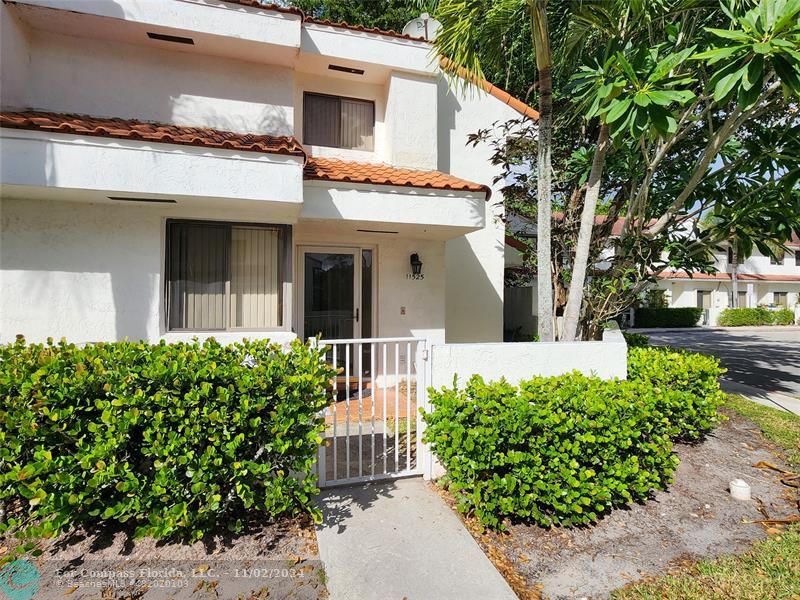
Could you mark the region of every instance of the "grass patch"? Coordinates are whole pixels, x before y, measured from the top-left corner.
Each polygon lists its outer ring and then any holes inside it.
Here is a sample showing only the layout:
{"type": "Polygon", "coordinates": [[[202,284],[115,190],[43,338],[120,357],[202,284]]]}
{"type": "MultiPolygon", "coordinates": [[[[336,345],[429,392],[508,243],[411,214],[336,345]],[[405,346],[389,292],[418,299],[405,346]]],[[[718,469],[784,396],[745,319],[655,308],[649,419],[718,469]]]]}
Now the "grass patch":
{"type": "Polygon", "coordinates": [[[794,599],[800,596],[800,526],[794,525],[781,534],[756,543],[751,551],[743,555],[724,557],[716,560],[699,562],[690,573],[664,577],[657,580],[627,587],[612,594],[614,600],[644,600],[670,598],[679,598],[683,600],[708,600],[712,599],[739,600],[794,599]]]}
{"type": "Polygon", "coordinates": [[[800,417],[787,412],[758,404],[740,396],[728,395],[723,406],[756,423],[762,431],[764,437],[781,447],[784,453],[784,458],[791,467],[800,467],[800,417]]]}

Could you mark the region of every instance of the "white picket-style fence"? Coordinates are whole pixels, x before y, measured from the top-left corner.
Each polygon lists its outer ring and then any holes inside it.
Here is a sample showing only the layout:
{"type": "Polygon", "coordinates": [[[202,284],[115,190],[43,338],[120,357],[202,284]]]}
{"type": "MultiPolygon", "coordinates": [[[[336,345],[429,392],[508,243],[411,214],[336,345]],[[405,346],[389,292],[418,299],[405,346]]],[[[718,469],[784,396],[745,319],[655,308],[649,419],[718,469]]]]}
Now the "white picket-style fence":
{"type": "Polygon", "coordinates": [[[338,370],[330,385],[331,402],[324,412],[325,436],[318,455],[317,471],[320,487],[395,478],[423,474],[430,464],[429,454],[420,440],[424,425],[418,408],[428,408],[426,390],[428,380],[428,343],[425,339],[405,337],[401,338],[336,339],[319,341],[327,348],[326,360],[338,370]]]}

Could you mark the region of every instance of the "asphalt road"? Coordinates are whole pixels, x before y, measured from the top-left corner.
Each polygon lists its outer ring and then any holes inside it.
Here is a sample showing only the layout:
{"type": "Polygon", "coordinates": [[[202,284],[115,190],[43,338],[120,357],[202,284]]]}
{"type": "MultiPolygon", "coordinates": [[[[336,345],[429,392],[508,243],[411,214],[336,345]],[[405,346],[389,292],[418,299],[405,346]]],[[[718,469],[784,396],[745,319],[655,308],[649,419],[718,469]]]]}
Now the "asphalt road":
{"type": "Polygon", "coordinates": [[[719,330],[663,331],[647,333],[652,345],[667,345],[685,348],[717,356],[728,371],[725,378],[741,383],[756,387],[769,392],[779,392],[800,398],[800,328],[793,328],[786,330],[775,329],[719,330]]]}

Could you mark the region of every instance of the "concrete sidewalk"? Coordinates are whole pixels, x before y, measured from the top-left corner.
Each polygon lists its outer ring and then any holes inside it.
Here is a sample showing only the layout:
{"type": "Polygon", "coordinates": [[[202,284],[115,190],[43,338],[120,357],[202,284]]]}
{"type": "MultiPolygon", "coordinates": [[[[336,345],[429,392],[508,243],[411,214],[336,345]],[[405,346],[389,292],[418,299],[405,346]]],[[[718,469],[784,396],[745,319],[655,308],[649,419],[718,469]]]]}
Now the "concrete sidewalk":
{"type": "Polygon", "coordinates": [[[723,378],[721,381],[721,386],[723,390],[729,393],[741,395],[756,403],[800,416],[800,398],[777,392],[770,392],[751,386],[723,378]]]}
{"type": "Polygon", "coordinates": [[[317,501],[324,514],[324,522],[316,529],[320,555],[325,568],[331,600],[513,600],[516,596],[457,517],[438,495],[419,478],[414,478],[324,490],[317,501]]]}

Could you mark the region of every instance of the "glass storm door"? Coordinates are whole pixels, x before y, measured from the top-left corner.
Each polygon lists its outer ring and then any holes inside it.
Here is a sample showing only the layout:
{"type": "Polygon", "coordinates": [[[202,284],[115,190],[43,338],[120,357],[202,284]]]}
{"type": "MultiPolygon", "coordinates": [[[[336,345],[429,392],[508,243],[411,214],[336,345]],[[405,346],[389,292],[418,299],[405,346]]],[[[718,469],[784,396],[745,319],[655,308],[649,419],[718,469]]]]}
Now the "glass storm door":
{"type": "Polygon", "coordinates": [[[318,248],[306,247],[301,250],[302,277],[303,287],[302,297],[303,339],[319,335],[324,339],[347,339],[367,337],[371,334],[371,324],[372,250],[355,248],[318,248]]]}

